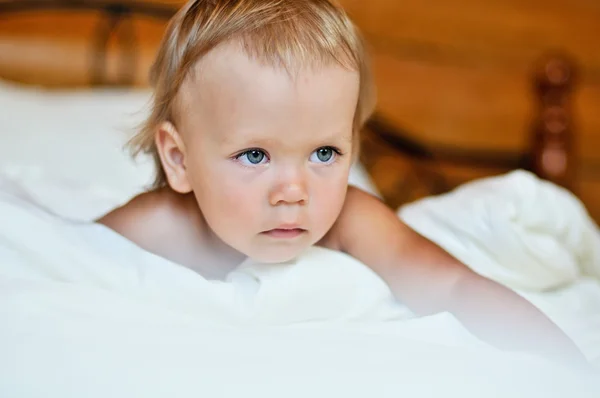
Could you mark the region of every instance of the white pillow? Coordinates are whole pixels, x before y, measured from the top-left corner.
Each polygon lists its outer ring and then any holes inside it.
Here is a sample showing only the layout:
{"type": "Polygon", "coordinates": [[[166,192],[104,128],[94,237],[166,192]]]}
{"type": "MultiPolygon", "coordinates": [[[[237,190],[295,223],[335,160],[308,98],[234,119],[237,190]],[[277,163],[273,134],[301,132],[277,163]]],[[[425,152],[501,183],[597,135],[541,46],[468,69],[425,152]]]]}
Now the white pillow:
{"type": "MultiPolygon", "coordinates": [[[[142,156],[134,161],[124,149],[125,144],[147,114],[151,93],[147,90],[100,89],[73,91],[51,91],[29,86],[24,86],[0,81],[0,124],[2,128],[0,135],[0,174],[8,174],[11,179],[68,181],[88,190],[91,185],[94,191],[112,192],[111,197],[122,203],[148,187],[154,177],[154,164],[148,156],[142,156]]],[[[376,195],[377,190],[362,166],[358,164],[351,170],[350,183],[376,195]]]]}
{"type": "Polygon", "coordinates": [[[124,145],[138,124],[143,120],[150,95],[148,91],[102,90],[84,91],[66,91],[58,92],[0,83],[0,124],[2,128],[0,135],[0,171],[26,169],[29,174],[36,170],[42,176],[67,178],[82,183],[93,183],[116,191],[125,197],[131,196],[147,186],[151,181],[154,171],[153,165],[149,158],[141,158],[135,162],[124,149],[124,145]]]}

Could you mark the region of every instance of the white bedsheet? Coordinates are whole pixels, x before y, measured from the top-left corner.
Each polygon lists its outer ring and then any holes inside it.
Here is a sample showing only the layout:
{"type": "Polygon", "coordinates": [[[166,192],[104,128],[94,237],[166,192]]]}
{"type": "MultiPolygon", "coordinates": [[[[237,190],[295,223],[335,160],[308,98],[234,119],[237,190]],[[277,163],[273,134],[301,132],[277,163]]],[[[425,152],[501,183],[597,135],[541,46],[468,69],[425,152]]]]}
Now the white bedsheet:
{"type": "Polygon", "coordinates": [[[588,358],[600,368],[600,232],[580,201],[568,191],[523,171],[516,171],[502,176],[478,180],[464,185],[449,194],[425,199],[402,207],[397,213],[407,224],[445,249],[477,272],[515,290],[536,305],[567,332],[588,358]]]}
{"type": "Polygon", "coordinates": [[[592,381],[561,367],[527,355],[501,353],[473,338],[449,313],[414,320],[409,311],[394,301],[385,284],[363,265],[342,254],[313,248],[295,262],[273,266],[245,262],[223,282],[208,281],[191,271],[139,249],[104,226],[66,221],[37,207],[20,187],[5,180],[0,195],[0,396],[5,397],[221,397],[390,396],[431,397],[598,397],[592,381]]]}

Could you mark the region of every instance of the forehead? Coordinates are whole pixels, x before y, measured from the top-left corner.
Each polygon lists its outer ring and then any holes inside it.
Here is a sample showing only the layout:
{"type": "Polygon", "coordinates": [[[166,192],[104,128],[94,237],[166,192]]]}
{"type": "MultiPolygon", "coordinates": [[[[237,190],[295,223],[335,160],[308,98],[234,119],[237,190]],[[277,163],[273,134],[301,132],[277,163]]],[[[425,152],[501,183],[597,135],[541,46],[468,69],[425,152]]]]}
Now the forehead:
{"type": "Polygon", "coordinates": [[[185,124],[212,125],[222,133],[222,138],[226,139],[234,132],[279,129],[308,128],[341,129],[346,127],[339,124],[352,123],[359,92],[359,74],[336,63],[297,68],[293,70],[271,65],[248,56],[241,46],[235,43],[229,43],[215,49],[206,55],[196,66],[182,87],[180,94],[180,104],[185,124]]]}
{"type": "Polygon", "coordinates": [[[358,82],[358,65],[354,66],[354,61],[340,49],[340,55],[334,57],[333,55],[325,56],[322,50],[315,49],[312,57],[311,50],[307,48],[293,50],[280,48],[274,45],[272,49],[255,49],[245,40],[238,40],[232,39],[218,45],[200,58],[190,70],[189,77],[185,82],[187,86],[198,81],[198,78],[214,78],[236,76],[251,76],[257,72],[269,70],[287,78],[293,80],[307,72],[312,72],[337,69],[354,78],[358,82]]]}

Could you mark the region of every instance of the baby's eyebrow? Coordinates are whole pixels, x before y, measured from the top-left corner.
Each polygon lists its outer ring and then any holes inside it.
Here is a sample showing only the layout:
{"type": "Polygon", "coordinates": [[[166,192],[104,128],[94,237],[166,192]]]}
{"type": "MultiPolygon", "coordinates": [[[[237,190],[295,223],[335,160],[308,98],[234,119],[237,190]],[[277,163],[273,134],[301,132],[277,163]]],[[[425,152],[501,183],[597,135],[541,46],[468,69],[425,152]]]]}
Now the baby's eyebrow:
{"type": "Polygon", "coordinates": [[[334,141],[341,140],[347,143],[351,143],[353,138],[353,134],[349,134],[348,132],[344,131],[335,131],[337,132],[328,133],[324,133],[322,137],[320,137],[321,140],[326,141],[334,141]]]}
{"type": "Polygon", "coordinates": [[[275,144],[277,140],[272,138],[261,137],[259,133],[254,133],[250,132],[240,133],[231,132],[229,133],[221,134],[218,140],[221,145],[230,146],[251,146],[262,147],[269,146],[275,144]]]}
{"type": "MultiPolygon", "coordinates": [[[[267,137],[261,137],[261,134],[257,132],[247,131],[245,132],[232,132],[220,134],[218,140],[221,145],[248,146],[265,147],[278,144],[279,138],[267,137]]],[[[351,144],[353,141],[353,133],[342,130],[336,130],[332,132],[324,132],[317,137],[307,138],[304,142],[316,146],[323,145],[334,142],[339,142],[351,144]]]]}

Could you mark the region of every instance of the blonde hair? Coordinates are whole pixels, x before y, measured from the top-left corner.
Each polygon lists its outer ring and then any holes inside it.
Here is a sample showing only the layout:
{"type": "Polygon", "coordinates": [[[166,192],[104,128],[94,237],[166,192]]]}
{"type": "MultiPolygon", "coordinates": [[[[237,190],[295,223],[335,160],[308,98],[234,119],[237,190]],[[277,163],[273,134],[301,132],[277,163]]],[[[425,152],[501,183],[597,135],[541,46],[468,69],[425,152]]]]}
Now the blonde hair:
{"type": "Polygon", "coordinates": [[[167,182],[154,139],[158,126],[165,121],[176,122],[176,98],[182,84],[199,60],[211,50],[220,44],[238,39],[248,55],[268,64],[289,69],[334,62],[352,70],[358,71],[360,75],[360,89],[354,121],[354,148],[358,147],[358,133],[373,111],[375,100],[373,84],[363,40],[356,28],[341,8],[326,0],[192,0],[179,10],[169,23],[150,73],[150,82],[153,88],[152,111],[143,126],[128,144],[133,155],[144,153],[151,154],[156,164],[157,173],[154,183],[155,188],[165,186],[167,182]]]}

